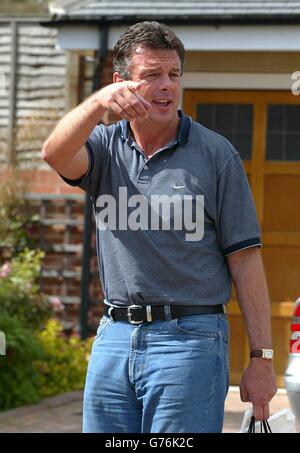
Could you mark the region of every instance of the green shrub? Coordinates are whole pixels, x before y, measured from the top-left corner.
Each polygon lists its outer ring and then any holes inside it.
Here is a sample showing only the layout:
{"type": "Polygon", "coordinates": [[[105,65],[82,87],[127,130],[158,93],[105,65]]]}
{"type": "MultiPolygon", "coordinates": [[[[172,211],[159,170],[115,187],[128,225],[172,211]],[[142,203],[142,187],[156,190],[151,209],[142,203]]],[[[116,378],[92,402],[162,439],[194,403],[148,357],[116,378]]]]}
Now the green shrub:
{"type": "Polygon", "coordinates": [[[11,408],[34,403],[45,397],[83,388],[88,358],[92,340],[81,341],[74,335],[67,337],[64,333],[62,324],[53,316],[58,316],[63,306],[58,298],[51,298],[41,293],[38,282],[40,274],[43,255],[42,251],[26,249],[0,267],[0,330],[6,334],[6,356],[0,356],[0,410],[11,408]]]}
{"type": "Polygon", "coordinates": [[[23,326],[17,318],[6,315],[0,317],[0,329],[6,333],[7,355],[0,358],[0,410],[2,410],[38,402],[43,398],[83,388],[88,359],[93,338],[83,341],[74,335],[69,338],[63,335],[63,327],[57,319],[50,319],[43,330],[39,332],[35,332],[23,326]]]}
{"type": "Polygon", "coordinates": [[[6,356],[0,356],[0,410],[11,408],[36,402],[40,400],[40,396],[38,388],[38,370],[33,361],[43,356],[43,351],[40,343],[37,337],[32,330],[22,325],[17,317],[1,312],[0,321],[0,330],[6,333],[6,356]]]}
{"type": "Polygon", "coordinates": [[[0,269],[0,300],[1,314],[6,313],[19,319],[20,323],[28,328],[37,329],[42,328],[46,320],[51,316],[52,312],[46,296],[40,292],[38,281],[40,276],[42,259],[45,254],[39,250],[30,250],[27,248],[9,261],[9,263],[5,263],[0,269]]]}
{"type": "Polygon", "coordinates": [[[86,371],[92,340],[90,339],[83,341],[74,335],[68,338],[63,335],[63,328],[59,321],[54,319],[50,319],[47,324],[45,329],[39,333],[39,337],[44,353],[43,360],[37,362],[39,373],[39,392],[42,397],[51,396],[56,394],[73,390],[78,390],[83,388],[86,371]]]}
{"type": "Polygon", "coordinates": [[[0,409],[6,409],[36,402],[41,399],[38,388],[38,370],[33,361],[43,358],[44,352],[36,331],[44,326],[46,321],[51,315],[51,309],[45,296],[39,292],[38,280],[43,256],[42,252],[26,249],[4,264],[0,269],[0,330],[4,332],[6,337],[6,356],[1,356],[0,361],[0,409]]]}
{"type": "Polygon", "coordinates": [[[35,214],[31,214],[29,202],[25,199],[25,193],[30,189],[30,181],[29,176],[25,177],[24,172],[20,173],[18,169],[10,169],[5,179],[0,185],[0,248],[4,249],[9,256],[14,256],[27,247],[32,248],[36,246],[37,227],[40,221],[39,216],[35,214]]]}

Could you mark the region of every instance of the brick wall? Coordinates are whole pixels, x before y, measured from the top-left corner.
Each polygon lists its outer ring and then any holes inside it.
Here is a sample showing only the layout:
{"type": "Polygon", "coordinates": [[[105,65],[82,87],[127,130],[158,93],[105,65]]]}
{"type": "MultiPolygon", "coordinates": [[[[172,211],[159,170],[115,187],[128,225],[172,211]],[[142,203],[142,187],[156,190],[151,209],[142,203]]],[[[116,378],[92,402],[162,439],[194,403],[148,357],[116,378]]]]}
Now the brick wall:
{"type": "MultiPolygon", "coordinates": [[[[37,244],[45,253],[41,277],[41,290],[51,296],[58,296],[65,305],[65,311],[63,319],[68,322],[73,322],[75,330],[79,329],[80,287],[82,276],[82,264],[85,196],[81,190],[81,193],[40,194],[36,193],[27,194],[27,198],[30,200],[31,212],[40,215],[40,222],[36,234],[37,244]]],[[[95,243],[95,225],[93,221],[91,244],[90,277],[90,286],[89,290],[90,302],[90,307],[88,315],[88,331],[95,332],[102,310],[99,302],[103,299],[103,295],[99,280],[95,243]]]]}
{"type": "Polygon", "coordinates": [[[65,183],[59,175],[53,170],[49,168],[49,170],[35,170],[33,174],[32,181],[31,191],[37,193],[69,194],[73,193],[76,194],[83,194],[83,191],[81,189],[72,187],[65,183]]]}
{"type": "MultiPolygon", "coordinates": [[[[37,232],[38,244],[46,252],[41,277],[41,289],[47,294],[60,297],[65,305],[65,313],[64,318],[66,322],[72,321],[76,329],[78,329],[79,313],[81,270],[84,212],[85,194],[81,189],[72,187],[66,184],[55,171],[45,164],[39,155],[29,170],[24,167],[22,174],[30,183],[28,190],[31,194],[31,210],[40,214],[42,222],[37,232]],[[78,221],[76,225],[67,225],[58,221],[65,221],[66,219],[78,221]],[[78,200],[71,200],[72,196],[79,196],[78,200]],[[56,198],[51,199],[53,194],[56,198]]],[[[90,302],[90,309],[88,315],[88,321],[90,332],[95,331],[102,311],[102,305],[98,301],[104,298],[99,282],[98,267],[95,246],[95,228],[93,223],[91,269],[90,302]]],[[[94,61],[91,55],[81,55],[81,73],[78,99],[81,101],[89,95],[91,91],[94,61]]],[[[112,53],[110,52],[105,66],[102,73],[103,86],[110,84],[112,80],[112,53]]],[[[106,114],[101,120],[104,124],[110,124],[118,119],[112,115],[106,114]]],[[[0,181],[4,179],[7,172],[4,166],[0,170],[0,181]]]]}

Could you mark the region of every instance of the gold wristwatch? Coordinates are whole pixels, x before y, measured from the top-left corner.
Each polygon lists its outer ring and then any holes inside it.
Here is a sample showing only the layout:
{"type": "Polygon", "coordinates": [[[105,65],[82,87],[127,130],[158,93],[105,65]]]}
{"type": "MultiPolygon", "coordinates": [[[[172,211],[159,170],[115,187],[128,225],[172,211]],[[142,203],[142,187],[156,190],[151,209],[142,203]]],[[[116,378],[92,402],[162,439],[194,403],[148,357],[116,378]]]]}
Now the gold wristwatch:
{"type": "Polygon", "coordinates": [[[250,353],[250,358],[262,358],[268,360],[272,360],[273,358],[274,353],[273,349],[260,349],[256,350],[252,350],[250,353]]]}

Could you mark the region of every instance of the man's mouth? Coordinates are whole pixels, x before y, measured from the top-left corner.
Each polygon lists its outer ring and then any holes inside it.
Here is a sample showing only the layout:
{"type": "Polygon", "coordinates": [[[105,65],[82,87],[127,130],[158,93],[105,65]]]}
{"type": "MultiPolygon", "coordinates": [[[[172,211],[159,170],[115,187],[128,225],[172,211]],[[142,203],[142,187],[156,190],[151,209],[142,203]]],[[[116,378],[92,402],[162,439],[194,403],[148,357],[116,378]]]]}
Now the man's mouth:
{"type": "Polygon", "coordinates": [[[161,106],[165,107],[169,105],[172,101],[167,99],[158,99],[156,100],[151,101],[156,105],[161,106]]]}

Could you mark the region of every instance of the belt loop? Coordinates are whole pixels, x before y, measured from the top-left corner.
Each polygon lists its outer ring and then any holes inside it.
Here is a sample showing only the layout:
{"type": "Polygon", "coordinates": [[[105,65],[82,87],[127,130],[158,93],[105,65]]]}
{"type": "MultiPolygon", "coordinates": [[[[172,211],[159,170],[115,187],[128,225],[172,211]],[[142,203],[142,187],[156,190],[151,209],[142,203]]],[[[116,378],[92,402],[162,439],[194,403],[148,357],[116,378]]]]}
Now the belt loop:
{"type": "Polygon", "coordinates": [[[148,305],[146,307],[146,312],[147,322],[152,322],[152,316],[151,307],[152,306],[148,305]]]}
{"type": "Polygon", "coordinates": [[[172,319],[171,314],[171,310],[170,305],[164,305],[165,318],[166,320],[170,320],[172,319]]]}

